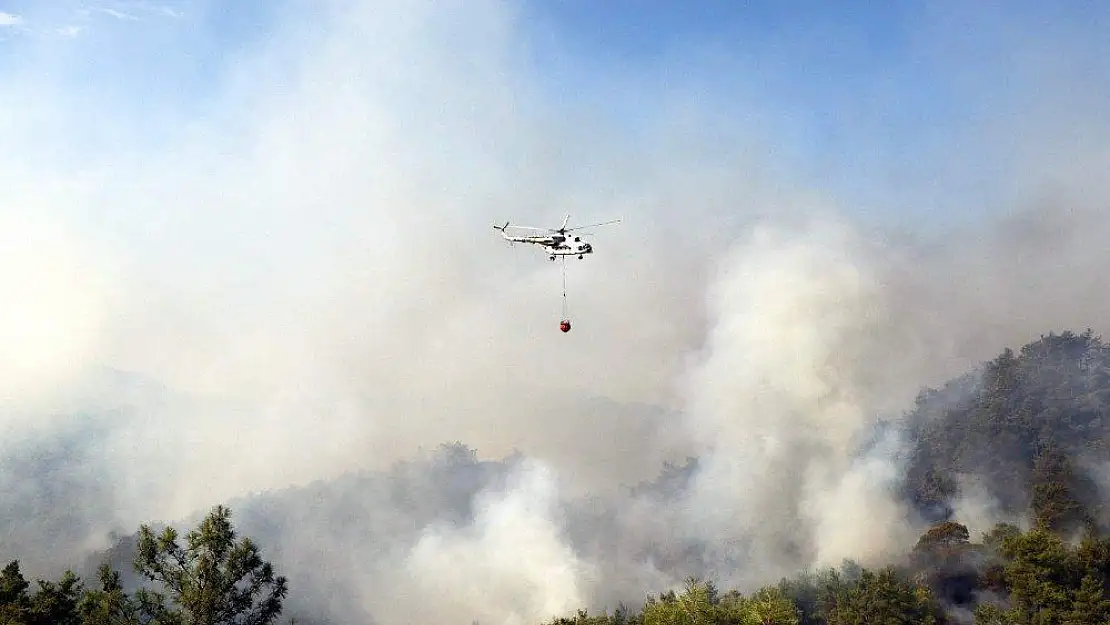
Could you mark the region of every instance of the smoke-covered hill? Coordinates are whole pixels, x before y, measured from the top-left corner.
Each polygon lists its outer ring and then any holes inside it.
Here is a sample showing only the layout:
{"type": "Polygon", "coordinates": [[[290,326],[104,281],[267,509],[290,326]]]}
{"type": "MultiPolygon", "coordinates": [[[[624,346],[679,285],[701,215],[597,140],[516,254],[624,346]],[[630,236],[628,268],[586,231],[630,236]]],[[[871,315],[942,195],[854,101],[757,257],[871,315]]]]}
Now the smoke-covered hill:
{"type": "Polygon", "coordinates": [[[928,520],[942,520],[952,515],[979,528],[998,520],[1021,522],[1030,515],[1050,515],[1052,524],[1064,530],[1078,530],[1084,524],[1108,525],[1106,471],[1110,461],[1106,440],[1110,432],[1110,349],[1089,331],[1082,333],[1049,334],[1014,351],[1009,348],[979,368],[936,389],[923,390],[906,421],[907,435],[912,444],[906,479],[907,493],[928,520]]]}
{"type": "MultiPolygon", "coordinates": [[[[286,612],[307,623],[425,620],[493,622],[509,604],[520,614],[569,614],[579,608],[612,609],[623,603],[637,610],[648,594],[681,587],[687,577],[749,581],[743,591],[803,572],[823,548],[801,533],[774,553],[754,542],[773,533],[752,532],[733,542],[716,542],[683,524],[702,468],[697,459],[661,467],[658,478],[600,498],[561,493],[554,473],[539,461],[520,454],[488,461],[462,443],[451,443],[380,472],[370,471],[230,501],[240,531],[256,539],[290,581],[292,591],[286,612]],[[770,566],[758,557],[769,552],[774,559],[770,566]]],[[[970,527],[973,541],[1002,521],[1029,528],[1038,522],[1069,537],[1086,526],[1094,530],[1107,526],[1102,481],[1110,390],[1110,349],[1090,333],[1050,335],[1001,355],[938,389],[926,389],[903,418],[880,423],[854,456],[901,467],[898,479],[890,481],[905,507],[905,521],[921,534],[933,523],[952,520],[970,527]]],[[[971,610],[987,588],[980,569],[959,558],[932,572],[950,609],[971,610]]],[[[864,564],[905,564],[917,539],[916,534],[895,550],[864,564]]],[[[128,573],[134,541],[126,538],[110,556],[115,566],[128,573]]],[[[92,556],[83,572],[92,573],[101,556],[92,556]]]]}

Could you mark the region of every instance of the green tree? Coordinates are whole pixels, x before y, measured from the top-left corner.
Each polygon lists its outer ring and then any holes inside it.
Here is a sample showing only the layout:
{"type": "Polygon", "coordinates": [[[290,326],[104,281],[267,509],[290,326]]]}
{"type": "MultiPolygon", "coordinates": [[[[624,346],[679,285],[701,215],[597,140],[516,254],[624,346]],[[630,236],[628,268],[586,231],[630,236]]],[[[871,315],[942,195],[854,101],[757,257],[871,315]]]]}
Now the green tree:
{"type": "Polygon", "coordinates": [[[1093,575],[1089,574],[1083,577],[1079,588],[1073,594],[1072,606],[1064,622],[1068,625],[1103,625],[1110,620],[1110,601],[1107,600],[1104,588],[1104,584],[1093,575]]]}
{"type": "Polygon", "coordinates": [[[1009,587],[1013,615],[1018,623],[1060,623],[1072,607],[1071,589],[1077,586],[1071,555],[1066,545],[1060,538],[1044,528],[1035,528],[1023,534],[1009,536],[1003,540],[1002,553],[1008,560],[1004,569],[1006,581],[1009,587]]]}
{"type": "Polygon", "coordinates": [[[854,563],[846,561],[840,570],[830,568],[818,573],[816,581],[816,613],[813,620],[819,623],[837,624],[849,622],[848,616],[851,611],[852,594],[864,570],[854,563]]]}
{"type": "Polygon", "coordinates": [[[12,561],[0,573],[0,625],[82,625],[78,608],[78,604],[84,591],[81,580],[69,570],[56,582],[37,580],[38,589],[33,593],[29,592],[31,585],[23,576],[18,561],[12,561]]]}
{"type": "Polygon", "coordinates": [[[742,625],[799,625],[799,611],[794,602],[779,587],[764,587],[746,600],[742,625]]]}
{"type": "Polygon", "coordinates": [[[969,532],[966,526],[954,521],[945,521],[932,526],[920,537],[914,551],[921,552],[931,552],[956,548],[960,548],[969,543],[969,532]]]}
{"type": "Polygon", "coordinates": [[[38,581],[39,589],[30,599],[27,623],[34,625],[80,625],[81,619],[78,610],[78,604],[83,593],[84,589],[80,580],[72,571],[67,571],[58,582],[38,581]]]}
{"type": "Polygon", "coordinates": [[[914,585],[893,567],[888,567],[878,571],[864,570],[857,584],[847,594],[847,601],[834,619],[829,619],[829,625],[931,625],[937,622],[937,610],[928,589],[914,585]]]}
{"type": "Polygon", "coordinates": [[[614,616],[604,615],[590,615],[586,609],[580,609],[573,618],[565,617],[559,617],[550,622],[550,625],[611,625],[623,623],[623,613],[619,610],[614,616]]]}
{"type": "Polygon", "coordinates": [[[4,567],[0,574],[0,623],[6,624],[11,623],[22,623],[25,619],[30,607],[30,600],[27,592],[30,585],[23,576],[18,559],[14,560],[4,567]]]}
{"type": "Polygon", "coordinates": [[[1033,468],[1033,483],[1031,495],[1031,504],[1036,522],[1041,527],[1057,533],[1067,533],[1080,526],[1089,525],[1091,521],[1085,508],[1079,500],[1077,494],[1077,478],[1068,457],[1054,445],[1050,445],[1036,456],[1033,468]]]}
{"type": "Polygon", "coordinates": [[[974,625],[1015,625],[1018,623],[1011,614],[996,604],[984,603],[978,604],[974,611],[974,625]]]}
{"type": "Polygon", "coordinates": [[[165,596],[145,589],[138,594],[139,601],[168,622],[178,615],[184,625],[267,625],[275,621],[282,611],[282,604],[287,592],[286,577],[275,575],[272,565],[261,558],[258,548],[249,538],[236,539],[229,508],[217,505],[195,529],[186,535],[186,546],[180,545],[178,532],[169,526],[157,536],[149,526],[144,525],[140,528],[135,566],[139,572],[165,589],[177,610],[165,606],[165,596]]]}
{"type": "Polygon", "coordinates": [[[717,593],[712,583],[691,578],[686,580],[685,591],[677,596],[673,591],[661,595],[657,598],[649,596],[642,611],[641,622],[645,625],[714,625],[718,622],[717,593]]]}
{"type": "Polygon", "coordinates": [[[128,595],[122,586],[120,574],[105,563],[99,567],[98,574],[100,587],[87,589],[80,598],[77,609],[83,625],[181,625],[183,621],[181,615],[167,609],[160,595],[141,590],[136,598],[128,595]],[[151,602],[152,596],[159,598],[151,602]]]}
{"type": "Polygon", "coordinates": [[[984,582],[981,573],[981,546],[970,544],[968,527],[954,521],[945,521],[934,525],[921,536],[910,555],[910,565],[915,580],[926,585],[932,594],[943,603],[972,609],[976,592],[984,582]]]}

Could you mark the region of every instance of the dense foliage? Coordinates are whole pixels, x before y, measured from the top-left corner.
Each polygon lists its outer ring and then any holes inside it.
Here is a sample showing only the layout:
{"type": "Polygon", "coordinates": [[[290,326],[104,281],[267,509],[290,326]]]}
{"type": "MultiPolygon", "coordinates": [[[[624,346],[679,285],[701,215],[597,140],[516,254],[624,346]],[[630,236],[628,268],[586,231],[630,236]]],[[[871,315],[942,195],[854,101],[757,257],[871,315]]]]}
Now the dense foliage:
{"type": "MultiPolygon", "coordinates": [[[[1110,537],[1087,536],[1073,544],[1045,526],[1023,531],[1004,523],[972,542],[966,526],[946,520],[922,534],[905,564],[872,570],[848,562],[839,568],[803,574],[747,595],[719,591],[712,582],[690,579],[682,591],[649,596],[642,608],[634,612],[622,607],[611,614],[591,615],[585,611],[553,619],[548,625],[646,625],[709,623],[721,625],[898,625],[973,622],[979,625],[1041,624],[1104,625],[1110,622],[1110,537]],[[962,614],[947,600],[974,593],[981,599],[973,610],[962,614]]],[[[158,536],[144,527],[135,564],[149,579],[160,582],[158,591],[145,588],[129,594],[121,586],[118,573],[103,565],[97,583],[88,587],[70,572],[55,582],[39,581],[33,590],[14,561],[0,572],[0,624],[150,624],[154,625],[247,624],[265,625],[276,622],[286,590],[284,578],[276,577],[248,538],[235,542],[225,509],[218,508],[187,538],[188,547],[180,545],[172,528],[158,536]]]]}
{"type": "Polygon", "coordinates": [[[230,520],[230,510],[218,505],[182,543],[176,530],[169,526],[157,534],[148,526],[141,526],[133,567],[153,584],[128,593],[121,581],[120,573],[106,563],[100,567],[97,583],[88,586],[69,570],[56,582],[38,580],[35,590],[23,576],[18,561],[12,561],[0,573],[0,625],[269,625],[278,619],[287,590],[285,577],[275,575],[272,565],[262,559],[258,549],[250,538],[238,539],[230,520]]]}
{"type": "Polygon", "coordinates": [[[1047,528],[1033,528],[1024,532],[1014,526],[1002,523],[976,541],[970,541],[966,526],[948,520],[932,527],[921,537],[905,564],[869,570],[849,562],[839,568],[809,573],[768,586],[746,596],[734,591],[721,594],[712,582],[690,579],[683,591],[650,596],[642,610],[633,613],[623,607],[612,614],[591,615],[585,611],[551,620],[549,625],[663,625],[704,623],[718,625],[942,625],[950,623],[973,623],[977,625],[1105,625],[1110,622],[1110,537],[1087,536],[1073,545],[1047,528]],[[973,594],[980,598],[973,609],[962,611],[948,600],[973,594]]]}
{"type": "Polygon", "coordinates": [[[942,390],[927,389],[918,396],[916,409],[908,416],[909,438],[915,445],[907,475],[906,492],[923,514],[935,521],[952,518],[952,505],[962,478],[974,475],[998,502],[999,513],[1011,518],[1031,517],[1060,531],[1077,531],[1084,527],[1107,528],[1108,518],[1088,468],[1110,460],[1107,445],[1110,435],[1110,348],[1088,330],[1082,334],[1051,334],[1022,347],[1019,354],[1009,349],[979,369],[947,384],[942,390]]]}
{"type": "MultiPolygon", "coordinates": [[[[1046,335],[1014,352],[1010,350],[939,389],[925,389],[903,422],[910,442],[904,494],[930,526],[897,564],[870,569],[849,561],[835,569],[806,572],[749,593],[718,589],[711,581],[690,578],[683,589],[648,596],[641,606],[599,614],[554,615],[548,625],[593,624],[738,624],[845,625],[849,624],[1110,625],[1110,523],[1096,479],[1097,468],[1110,460],[1105,442],[1110,431],[1110,349],[1090,332],[1046,335]],[[983,535],[973,536],[958,512],[972,475],[997,502],[996,518],[1009,518],[1029,526],[1000,523],[983,535]]],[[[68,571],[57,580],[28,582],[14,560],[0,572],[0,624],[160,624],[164,625],[271,624],[281,618],[288,587],[250,538],[238,538],[227,508],[219,506],[182,539],[175,529],[142,527],[136,535],[123,539],[89,580],[68,571]]],[[[461,447],[450,447],[428,476],[400,467],[390,482],[381,482],[381,501],[398,501],[413,508],[405,519],[426,519],[444,512],[463,520],[471,517],[472,494],[500,474],[498,466],[479,463],[461,447]]],[[[657,484],[642,487],[667,492],[678,488],[697,466],[693,461],[684,467],[669,466],[657,484]]],[[[415,523],[377,516],[387,534],[415,523]]],[[[336,527],[342,539],[356,540],[367,528],[336,527]]],[[[282,552],[282,535],[270,536],[276,554],[282,552]]],[[[274,511],[264,506],[255,515],[274,511]]]]}

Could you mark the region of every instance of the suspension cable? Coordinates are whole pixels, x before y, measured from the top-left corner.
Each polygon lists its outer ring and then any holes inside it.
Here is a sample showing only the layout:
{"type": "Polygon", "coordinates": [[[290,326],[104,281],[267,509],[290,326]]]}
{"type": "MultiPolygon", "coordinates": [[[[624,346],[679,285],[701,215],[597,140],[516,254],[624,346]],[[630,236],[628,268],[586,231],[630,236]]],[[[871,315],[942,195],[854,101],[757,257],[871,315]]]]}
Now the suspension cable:
{"type": "Polygon", "coordinates": [[[562,309],[562,318],[565,320],[568,316],[568,312],[566,286],[566,258],[565,255],[562,259],[562,269],[563,291],[562,298],[563,296],[562,309]]]}

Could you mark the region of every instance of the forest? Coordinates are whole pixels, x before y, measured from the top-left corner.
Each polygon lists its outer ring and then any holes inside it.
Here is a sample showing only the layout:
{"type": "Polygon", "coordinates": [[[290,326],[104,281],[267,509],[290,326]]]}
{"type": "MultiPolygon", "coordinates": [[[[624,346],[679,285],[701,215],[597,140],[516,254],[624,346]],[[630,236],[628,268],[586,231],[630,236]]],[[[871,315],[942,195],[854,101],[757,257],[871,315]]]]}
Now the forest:
{"type": "MultiPolygon", "coordinates": [[[[804,571],[747,594],[717,586],[713,580],[690,576],[683,589],[646,589],[642,604],[605,611],[553,615],[544,625],[595,624],[736,624],[847,625],[852,624],[1109,625],[1110,617],[1110,516],[1097,475],[1110,459],[1105,442],[1110,434],[1110,348],[1089,330],[1045,335],[1015,351],[1010,349],[942,387],[924,389],[900,422],[912,442],[901,494],[930,525],[897,563],[870,569],[851,561],[826,570],[804,571]],[[975,536],[953,506],[962,476],[977,475],[998,501],[997,518],[1018,519],[975,536]]],[[[190,531],[143,525],[98,561],[96,574],[80,575],[71,571],[54,580],[27,580],[15,559],[0,572],[0,624],[232,624],[321,623],[333,621],[285,609],[299,589],[263,553],[280,545],[262,547],[235,527],[229,506],[216,506],[190,531]]],[[[472,623],[470,616],[460,614],[459,623],[472,623]]]]}

